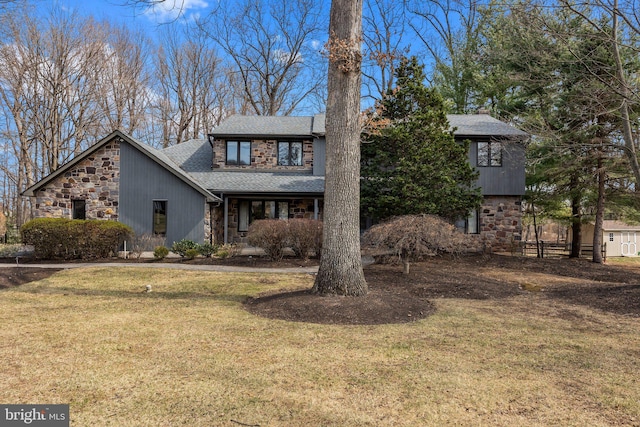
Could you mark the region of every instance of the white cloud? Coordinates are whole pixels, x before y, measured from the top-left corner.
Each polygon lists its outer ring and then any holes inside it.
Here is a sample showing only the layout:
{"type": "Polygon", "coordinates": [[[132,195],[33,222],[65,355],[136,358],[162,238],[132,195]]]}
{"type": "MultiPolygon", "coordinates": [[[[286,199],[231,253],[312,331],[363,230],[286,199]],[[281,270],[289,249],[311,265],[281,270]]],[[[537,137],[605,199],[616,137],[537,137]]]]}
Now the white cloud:
{"type": "Polygon", "coordinates": [[[164,0],[166,1],[159,2],[150,7],[146,12],[149,17],[155,21],[161,23],[166,23],[194,13],[199,13],[194,11],[208,8],[209,4],[204,0],[164,0]]]}

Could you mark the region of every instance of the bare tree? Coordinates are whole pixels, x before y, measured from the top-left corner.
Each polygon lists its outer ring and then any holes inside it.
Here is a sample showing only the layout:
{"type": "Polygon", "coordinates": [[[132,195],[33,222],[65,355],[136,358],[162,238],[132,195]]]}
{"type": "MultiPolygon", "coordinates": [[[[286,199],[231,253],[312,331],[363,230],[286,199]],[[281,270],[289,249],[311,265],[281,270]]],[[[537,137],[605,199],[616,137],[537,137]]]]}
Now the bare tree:
{"type": "Polygon", "coordinates": [[[149,88],[151,79],[147,65],[146,66],[151,48],[150,41],[141,33],[122,26],[117,27],[103,21],[97,29],[101,33],[102,44],[99,57],[99,65],[95,73],[97,88],[95,99],[100,116],[101,127],[96,131],[98,137],[117,129],[133,135],[143,127],[150,101],[149,88]]]}
{"type": "Polygon", "coordinates": [[[426,2],[418,0],[410,2],[410,10],[413,16],[410,22],[416,36],[422,43],[425,53],[424,62],[431,65],[433,74],[431,83],[435,85],[447,100],[452,101],[454,113],[465,113],[480,106],[483,101],[474,99],[480,83],[475,80],[478,73],[477,54],[481,39],[480,32],[484,25],[482,21],[484,15],[479,12],[478,2],[471,0],[439,0],[432,2],[426,2]]]}
{"type": "Polygon", "coordinates": [[[363,66],[364,96],[377,100],[382,99],[386,93],[392,90],[394,85],[394,77],[396,69],[403,57],[407,56],[410,47],[405,45],[403,35],[405,34],[407,19],[405,2],[401,2],[390,0],[366,0],[364,5],[363,26],[363,33],[364,51],[363,66]]]}
{"type": "Polygon", "coordinates": [[[328,76],[328,96],[326,120],[326,163],[323,244],[320,264],[313,291],[322,294],[335,294],[355,296],[365,295],[368,291],[361,263],[359,226],[360,168],[360,140],[361,126],[360,121],[361,57],[360,45],[362,36],[362,0],[333,0],[330,13],[329,39],[327,47],[329,61],[328,76]]]}
{"type": "Polygon", "coordinates": [[[163,146],[180,143],[188,139],[202,137],[229,114],[230,92],[226,79],[227,74],[214,49],[210,45],[205,33],[196,28],[188,29],[180,34],[173,24],[166,27],[156,61],[156,68],[158,87],[158,95],[155,109],[159,114],[159,118],[163,125],[162,138],[163,146]]]}
{"type": "Polygon", "coordinates": [[[202,25],[209,35],[228,56],[232,63],[242,85],[243,96],[255,115],[288,115],[299,110],[304,102],[309,102],[311,98],[321,96],[324,77],[319,68],[323,61],[315,44],[319,29],[323,26],[321,11],[321,2],[310,0],[275,0],[267,3],[259,0],[244,0],[231,6],[228,1],[221,1],[218,7],[202,25]]]}
{"type": "Polygon", "coordinates": [[[363,235],[363,242],[369,249],[373,255],[384,256],[393,255],[403,263],[403,274],[410,274],[410,264],[425,258],[446,254],[458,254],[467,250],[475,249],[469,237],[457,229],[454,225],[435,215],[407,215],[396,217],[372,227],[363,235]]]}
{"type": "MultiPolygon", "coordinates": [[[[136,48],[136,42],[128,39],[123,29],[120,33],[105,24],[54,8],[48,16],[25,13],[21,10],[3,17],[4,21],[1,31],[0,59],[4,65],[0,70],[0,106],[5,114],[5,121],[0,124],[0,134],[4,142],[11,146],[11,154],[18,166],[6,177],[15,189],[15,196],[86,148],[105,132],[119,126],[130,132],[136,128],[143,116],[139,93],[144,92],[143,86],[144,62],[136,48]]],[[[18,226],[29,216],[22,202],[15,202],[16,217],[18,226]]]]}

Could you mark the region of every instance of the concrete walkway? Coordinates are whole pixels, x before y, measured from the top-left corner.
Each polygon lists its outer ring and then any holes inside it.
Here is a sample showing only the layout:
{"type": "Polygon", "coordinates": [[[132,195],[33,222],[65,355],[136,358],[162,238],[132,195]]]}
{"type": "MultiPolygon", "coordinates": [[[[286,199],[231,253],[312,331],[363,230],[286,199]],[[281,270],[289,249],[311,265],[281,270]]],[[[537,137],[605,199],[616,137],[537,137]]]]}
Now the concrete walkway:
{"type": "Polygon", "coordinates": [[[155,269],[162,268],[195,271],[239,272],[246,273],[278,273],[315,274],[318,270],[318,266],[307,267],[271,268],[245,267],[218,265],[204,265],[176,263],[164,263],[160,262],[146,263],[104,262],[85,262],[53,263],[21,263],[18,259],[18,263],[0,263],[0,268],[18,267],[25,268],[46,268],[67,269],[82,268],[99,267],[103,268],[107,267],[146,268],[151,268],[155,269]]]}

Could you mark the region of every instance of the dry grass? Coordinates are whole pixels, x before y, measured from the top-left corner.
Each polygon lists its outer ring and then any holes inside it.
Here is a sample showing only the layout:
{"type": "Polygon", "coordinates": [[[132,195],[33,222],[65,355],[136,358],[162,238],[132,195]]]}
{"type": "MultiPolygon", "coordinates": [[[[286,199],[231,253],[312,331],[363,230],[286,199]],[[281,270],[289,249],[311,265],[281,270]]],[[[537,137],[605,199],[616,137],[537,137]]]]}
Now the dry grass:
{"type": "Polygon", "coordinates": [[[60,272],[46,280],[0,292],[0,356],[4,364],[0,378],[0,403],[70,403],[72,426],[170,426],[183,425],[232,426],[241,423],[264,426],[410,426],[433,425],[547,426],[551,425],[578,426],[640,425],[640,321],[545,299],[537,293],[497,301],[437,300],[438,313],[425,320],[411,324],[372,326],[335,326],[292,323],[256,317],[244,311],[240,303],[246,296],[281,288],[312,287],[312,278],[307,275],[246,275],[164,270],[103,268],[60,272]],[[148,283],[154,288],[149,294],[142,291],[148,283]]]}

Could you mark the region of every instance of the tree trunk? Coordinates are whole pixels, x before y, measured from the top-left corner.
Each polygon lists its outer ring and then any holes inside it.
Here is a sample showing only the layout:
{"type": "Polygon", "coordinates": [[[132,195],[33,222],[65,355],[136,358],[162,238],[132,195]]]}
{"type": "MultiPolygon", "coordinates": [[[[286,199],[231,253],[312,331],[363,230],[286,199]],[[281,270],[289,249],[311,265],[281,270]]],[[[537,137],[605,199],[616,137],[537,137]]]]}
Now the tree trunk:
{"type": "Polygon", "coordinates": [[[360,174],[360,110],[361,62],[360,43],[362,35],[362,0],[332,0],[330,18],[328,86],[328,95],[326,117],[326,162],[323,246],[320,264],[313,291],[320,294],[334,294],[356,296],[365,295],[368,290],[361,263],[359,222],[360,174]]]}
{"type": "Polygon", "coordinates": [[[629,86],[620,52],[618,32],[618,1],[614,0],[612,18],[612,50],[616,64],[616,73],[618,80],[622,97],[620,105],[620,113],[622,121],[622,133],[625,149],[624,151],[628,159],[636,182],[636,186],[640,184],[640,165],[636,150],[636,144],[634,140],[629,108],[630,91],[629,86]]]}
{"type": "Polygon", "coordinates": [[[598,160],[598,169],[597,173],[598,181],[598,197],[597,201],[595,221],[593,241],[593,253],[592,262],[602,264],[603,262],[602,250],[603,230],[603,221],[605,205],[605,171],[601,154],[598,160]]]}
{"type": "Polygon", "coordinates": [[[572,242],[571,247],[570,258],[580,258],[581,254],[581,248],[582,236],[581,227],[582,223],[580,209],[580,196],[574,195],[571,200],[572,208],[572,242]]]}

